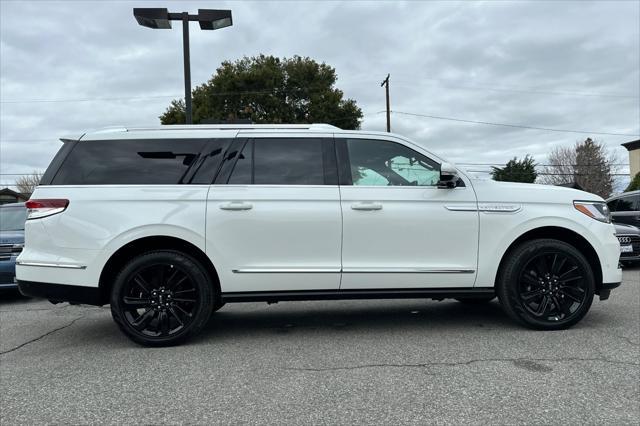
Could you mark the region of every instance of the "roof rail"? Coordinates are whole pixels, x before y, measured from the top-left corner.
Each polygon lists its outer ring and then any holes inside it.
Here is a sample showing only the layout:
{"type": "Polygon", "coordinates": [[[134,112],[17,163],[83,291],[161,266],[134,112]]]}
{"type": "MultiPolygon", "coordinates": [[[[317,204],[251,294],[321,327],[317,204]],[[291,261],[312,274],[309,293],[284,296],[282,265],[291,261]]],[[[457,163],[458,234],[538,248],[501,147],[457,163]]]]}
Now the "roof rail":
{"type": "Polygon", "coordinates": [[[185,125],[169,125],[147,126],[131,126],[111,127],[92,131],[89,133],[103,133],[120,132],[150,130],[158,131],[165,130],[209,130],[213,129],[228,130],[250,130],[271,129],[276,130],[280,129],[285,130],[341,130],[340,128],[326,123],[314,123],[312,124],[207,124],[185,125]]]}
{"type": "Polygon", "coordinates": [[[342,130],[338,127],[330,124],[324,123],[312,123],[309,128],[312,129],[319,129],[342,130]]]}

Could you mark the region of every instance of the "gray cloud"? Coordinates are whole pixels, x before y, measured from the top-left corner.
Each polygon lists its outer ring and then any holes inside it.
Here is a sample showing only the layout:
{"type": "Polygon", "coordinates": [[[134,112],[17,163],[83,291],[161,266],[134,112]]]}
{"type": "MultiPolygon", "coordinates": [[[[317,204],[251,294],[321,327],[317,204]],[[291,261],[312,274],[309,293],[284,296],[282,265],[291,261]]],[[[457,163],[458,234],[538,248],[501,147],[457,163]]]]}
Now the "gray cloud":
{"type": "MultiPolygon", "coordinates": [[[[366,112],[363,129],[384,130],[384,92],[378,83],[391,72],[392,109],[441,116],[544,127],[635,134],[640,133],[640,3],[628,1],[540,2],[218,2],[215,7],[234,9],[234,27],[207,33],[193,25],[191,33],[192,79],[194,85],[206,82],[222,60],[263,53],[281,56],[304,55],[336,67],[339,87],[366,112]],[[601,94],[623,96],[584,96],[601,94]]],[[[45,168],[59,147],[58,136],[101,126],[156,123],[172,97],[148,98],[163,95],[181,96],[182,87],[181,29],[155,31],[137,26],[132,16],[132,8],[145,5],[193,11],[210,6],[207,2],[89,2],[75,1],[47,2],[1,1],[0,10],[0,173],[22,173],[45,168]],[[45,100],[49,99],[95,99],[81,102],[7,103],[16,100],[45,100]],[[95,100],[101,98],[117,98],[122,100],[95,100]]],[[[573,144],[589,135],[478,125],[431,119],[392,115],[392,130],[423,142],[434,151],[454,161],[469,163],[503,163],[513,156],[533,155],[542,164],[552,146],[573,144]]],[[[597,136],[627,162],[626,151],[618,145],[635,137],[597,136]]],[[[2,176],[0,183],[12,182],[12,177],[2,176]]]]}

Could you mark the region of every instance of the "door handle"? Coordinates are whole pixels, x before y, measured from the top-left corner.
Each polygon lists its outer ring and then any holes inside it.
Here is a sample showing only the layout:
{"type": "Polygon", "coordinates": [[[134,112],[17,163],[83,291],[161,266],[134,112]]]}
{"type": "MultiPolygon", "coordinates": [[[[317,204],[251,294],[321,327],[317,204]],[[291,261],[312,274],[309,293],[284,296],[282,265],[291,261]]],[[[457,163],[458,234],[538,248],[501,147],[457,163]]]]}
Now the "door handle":
{"type": "Polygon", "coordinates": [[[219,208],[223,210],[231,210],[236,211],[245,210],[249,210],[253,207],[251,203],[241,202],[227,202],[219,205],[219,208]]]}
{"type": "Polygon", "coordinates": [[[351,205],[351,209],[356,210],[366,211],[381,210],[382,208],[382,204],[378,202],[356,202],[351,205]]]}

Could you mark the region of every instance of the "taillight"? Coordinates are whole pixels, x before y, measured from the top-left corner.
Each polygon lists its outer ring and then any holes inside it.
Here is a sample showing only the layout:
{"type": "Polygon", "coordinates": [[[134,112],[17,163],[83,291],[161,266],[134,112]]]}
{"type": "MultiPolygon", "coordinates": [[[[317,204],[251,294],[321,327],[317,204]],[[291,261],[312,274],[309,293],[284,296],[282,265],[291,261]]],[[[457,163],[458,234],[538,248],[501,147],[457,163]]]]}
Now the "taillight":
{"type": "Polygon", "coordinates": [[[27,220],[46,217],[63,212],[67,207],[70,201],[66,199],[33,199],[28,201],[24,204],[27,209],[27,220]]]}

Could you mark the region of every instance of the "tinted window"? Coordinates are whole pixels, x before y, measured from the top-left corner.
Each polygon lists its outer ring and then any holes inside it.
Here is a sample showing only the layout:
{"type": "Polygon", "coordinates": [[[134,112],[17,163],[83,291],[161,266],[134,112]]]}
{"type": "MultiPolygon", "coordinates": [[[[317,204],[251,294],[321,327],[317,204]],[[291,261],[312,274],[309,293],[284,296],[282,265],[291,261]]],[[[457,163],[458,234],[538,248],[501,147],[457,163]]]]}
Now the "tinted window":
{"type": "Polygon", "coordinates": [[[60,169],[53,179],[52,184],[57,185],[132,184],[173,184],[184,183],[183,179],[190,167],[200,156],[201,151],[208,141],[204,139],[182,140],[170,140],[166,139],[150,140],[137,140],[82,141],[77,143],[63,163],[60,169]]]}
{"type": "Polygon", "coordinates": [[[50,185],[54,177],[62,164],[68,155],[70,153],[77,143],[76,141],[68,141],[63,143],[62,147],[59,150],[47,168],[40,181],[40,185],[50,185]]]}
{"type": "Polygon", "coordinates": [[[350,169],[353,185],[378,186],[436,186],[440,178],[440,165],[427,157],[403,145],[392,142],[379,140],[347,139],[346,143],[349,155],[350,169]]]}
{"type": "Polygon", "coordinates": [[[253,143],[249,142],[238,156],[233,173],[230,178],[228,184],[252,184],[253,150],[253,143]]]}
{"type": "Polygon", "coordinates": [[[323,159],[323,140],[310,138],[276,138],[272,139],[255,139],[247,143],[238,159],[228,183],[233,184],[252,184],[291,185],[323,185],[325,181],[325,169],[323,159]]]}
{"type": "Polygon", "coordinates": [[[630,196],[622,197],[612,201],[608,205],[611,211],[617,212],[636,211],[640,210],[640,195],[637,196],[634,195],[630,196]]]}
{"type": "Polygon", "coordinates": [[[198,159],[193,166],[186,181],[193,184],[211,184],[217,172],[231,140],[232,139],[213,139],[207,143],[198,159]]]}

